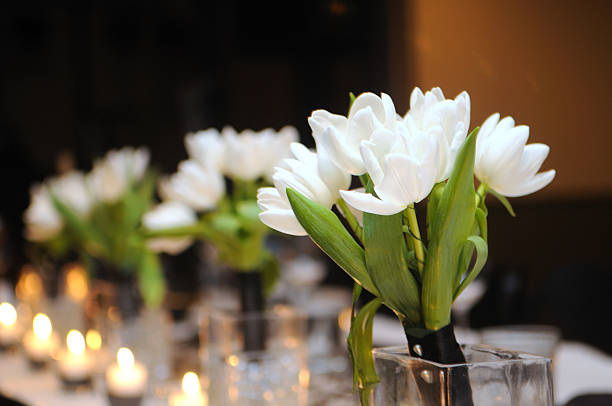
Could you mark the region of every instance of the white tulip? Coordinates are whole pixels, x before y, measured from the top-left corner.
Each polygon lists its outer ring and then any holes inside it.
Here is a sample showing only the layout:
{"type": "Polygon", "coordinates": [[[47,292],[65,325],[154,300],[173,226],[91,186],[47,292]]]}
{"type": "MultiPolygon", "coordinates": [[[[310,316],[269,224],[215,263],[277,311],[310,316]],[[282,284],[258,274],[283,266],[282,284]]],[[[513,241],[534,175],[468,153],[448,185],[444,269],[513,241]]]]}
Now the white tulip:
{"type": "Polygon", "coordinates": [[[129,147],[125,147],[119,150],[112,150],[107,153],[104,158],[95,162],[92,170],[88,176],[90,187],[96,198],[104,202],[111,203],[115,202],[121,198],[127,188],[131,183],[139,180],[143,177],[148,165],[149,159],[149,151],[145,148],[136,149],[129,147]]]}
{"type": "Polygon", "coordinates": [[[441,89],[437,87],[423,94],[420,88],[415,87],[410,97],[410,109],[403,119],[408,128],[414,128],[420,131],[426,131],[440,126],[441,131],[436,131],[439,137],[439,149],[440,157],[437,178],[438,182],[447,179],[452,171],[457,154],[467,135],[470,123],[470,111],[471,107],[469,95],[465,91],[461,93],[454,99],[446,99],[441,89]]]}
{"type": "Polygon", "coordinates": [[[223,173],[226,156],[226,148],[224,139],[222,138],[217,130],[212,128],[205,130],[187,134],[185,138],[185,144],[189,157],[196,160],[205,166],[210,165],[219,171],[223,173]]]}
{"type": "Polygon", "coordinates": [[[248,129],[238,133],[231,127],[224,128],[222,132],[226,147],[226,158],[225,171],[230,177],[248,181],[263,177],[271,177],[274,167],[289,156],[289,150],[291,143],[296,142],[298,138],[297,130],[293,127],[287,126],[277,132],[272,129],[265,129],[258,132],[248,129]]]}
{"type": "MultiPolygon", "coordinates": [[[[176,201],[167,201],[158,205],[148,212],[143,217],[143,225],[150,230],[159,230],[192,225],[197,222],[197,217],[195,213],[191,208],[184,204],[176,201]]],[[[181,252],[190,246],[194,239],[189,237],[173,238],[166,238],[157,238],[151,239],[146,243],[150,249],[155,252],[165,252],[169,254],[175,255],[181,252]]]]}
{"type": "Polygon", "coordinates": [[[526,145],[529,134],[529,126],[516,126],[512,117],[505,117],[500,122],[500,113],[495,113],[484,122],[477,136],[474,172],[477,178],[495,192],[508,197],[515,197],[527,195],[541,189],[549,184],[555,176],[555,169],[537,173],[550,151],[547,145],[538,143],[526,145]]]}
{"type": "Polygon", "coordinates": [[[308,120],[319,153],[324,152],[340,168],[353,175],[360,175],[366,172],[366,168],[360,153],[360,145],[362,141],[369,140],[375,130],[383,128],[390,130],[395,130],[398,120],[394,105],[390,97],[383,93],[379,97],[372,93],[363,93],[356,98],[347,117],[330,113],[324,110],[314,110],[308,120]]]}
{"type": "Polygon", "coordinates": [[[308,235],[302,227],[293,212],[286,193],[287,186],[308,198],[330,209],[337,199],[338,189],[348,187],[350,183],[350,175],[344,174],[338,167],[334,170],[331,162],[326,162],[325,158],[309,150],[303,144],[293,143],[290,148],[295,159],[285,159],[283,163],[284,167],[276,167],[273,176],[274,187],[260,188],[258,192],[258,204],[262,210],[259,216],[262,222],[268,226],[283,233],[294,235],[308,235]],[[324,176],[320,175],[319,167],[324,168],[324,176]]]}
{"type": "Polygon", "coordinates": [[[57,197],[60,201],[75,211],[78,216],[85,217],[89,214],[93,203],[93,199],[87,186],[86,179],[83,173],[76,171],[71,171],[58,177],[51,178],[48,183],[50,189],[57,197]]]}
{"type": "Polygon", "coordinates": [[[178,201],[190,207],[195,210],[207,210],[215,207],[225,192],[225,185],[223,177],[215,168],[208,166],[204,166],[192,159],[181,162],[176,173],[167,178],[160,180],[159,189],[161,195],[164,200],[178,201]]]}
{"type": "Polygon", "coordinates": [[[361,153],[366,169],[372,180],[377,197],[372,194],[359,191],[340,191],[342,198],[351,206],[361,211],[382,215],[389,215],[397,213],[403,210],[409,205],[420,201],[427,197],[437,180],[440,159],[439,148],[441,127],[437,126],[424,131],[413,130],[412,132],[401,125],[395,132],[384,129],[376,130],[370,140],[361,142],[361,153]]]}
{"type": "Polygon", "coordinates": [[[38,242],[43,242],[52,239],[60,233],[64,225],[63,220],[60,215],[56,210],[52,201],[48,188],[44,185],[33,185],[30,191],[31,199],[30,204],[24,213],[24,222],[26,226],[25,235],[28,240],[38,242]]]}

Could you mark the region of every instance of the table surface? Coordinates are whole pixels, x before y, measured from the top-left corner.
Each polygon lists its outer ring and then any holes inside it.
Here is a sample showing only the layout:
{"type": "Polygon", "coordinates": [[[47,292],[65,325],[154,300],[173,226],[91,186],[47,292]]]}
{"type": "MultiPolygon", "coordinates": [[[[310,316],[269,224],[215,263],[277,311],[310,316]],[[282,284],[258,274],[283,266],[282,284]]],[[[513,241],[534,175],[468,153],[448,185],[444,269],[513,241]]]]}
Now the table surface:
{"type": "MultiPolygon", "coordinates": [[[[102,406],[107,405],[107,400],[101,390],[72,393],[63,391],[55,373],[51,370],[32,371],[23,358],[17,355],[3,354],[0,358],[0,391],[7,396],[33,406],[102,406]]],[[[562,342],[556,352],[554,362],[555,397],[557,405],[562,405],[579,394],[597,393],[612,393],[612,358],[590,346],[575,342],[562,342]]],[[[340,406],[359,405],[355,395],[351,393],[352,385],[350,376],[344,375],[324,375],[312,377],[309,404],[315,406],[340,406]]],[[[152,395],[146,399],[143,406],[167,405],[168,388],[158,388],[159,397],[152,395]]],[[[172,383],[171,387],[178,387],[178,383],[172,383]]],[[[98,382],[94,387],[102,387],[98,382]]]]}

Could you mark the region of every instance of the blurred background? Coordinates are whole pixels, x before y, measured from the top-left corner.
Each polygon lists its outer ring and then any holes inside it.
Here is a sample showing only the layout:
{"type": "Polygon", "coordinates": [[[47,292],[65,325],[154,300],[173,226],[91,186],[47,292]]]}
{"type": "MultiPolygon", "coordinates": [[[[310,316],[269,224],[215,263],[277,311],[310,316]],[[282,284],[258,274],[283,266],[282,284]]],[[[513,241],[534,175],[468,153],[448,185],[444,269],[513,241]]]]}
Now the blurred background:
{"type": "MultiPolygon", "coordinates": [[[[457,3],[424,0],[396,1],[323,0],[298,2],[207,2],[188,0],[171,2],[101,1],[82,2],[72,7],[60,2],[10,3],[0,14],[0,47],[4,55],[0,70],[0,177],[2,183],[0,273],[14,280],[25,258],[21,216],[28,204],[30,184],[72,166],[89,171],[92,160],[112,147],[147,145],[160,172],[173,172],[178,161],[185,158],[183,139],[185,132],[230,124],[238,129],[296,126],[304,143],[313,146],[306,119],[312,110],[319,108],[342,114],[348,109],[348,92],[386,92],[392,96],[400,113],[407,111],[412,88],[440,86],[449,98],[467,89],[472,99],[472,128],[497,111],[531,127],[531,142],[549,143],[552,152],[543,169],[555,168],[558,176],[550,186],[535,195],[512,200],[517,216],[513,218],[491,200],[489,262],[482,276],[489,287],[470,315],[473,328],[492,324],[539,323],[559,325],[565,338],[583,340],[612,354],[612,321],[608,287],[612,286],[612,159],[612,135],[607,122],[612,106],[612,45],[612,2],[539,1],[497,2],[479,0],[457,3]]],[[[170,286],[180,291],[190,289],[190,251],[170,264],[170,286]]],[[[331,264],[326,283],[350,285],[349,279],[331,264]]]]}

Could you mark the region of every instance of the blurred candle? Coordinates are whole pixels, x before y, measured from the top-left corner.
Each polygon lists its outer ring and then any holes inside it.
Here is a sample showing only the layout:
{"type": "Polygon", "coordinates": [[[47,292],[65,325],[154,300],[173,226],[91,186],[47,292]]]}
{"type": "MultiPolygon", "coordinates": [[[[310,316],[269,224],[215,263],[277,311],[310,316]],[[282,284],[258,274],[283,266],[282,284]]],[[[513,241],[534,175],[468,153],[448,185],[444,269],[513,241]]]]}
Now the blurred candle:
{"type": "Polygon", "coordinates": [[[18,341],[19,335],[19,329],[17,323],[17,313],[15,308],[10,303],[4,302],[0,304],[0,348],[4,348],[13,345],[18,341]]]}
{"type": "Polygon", "coordinates": [[[169,398],[169,406],[207,406],[207,396],[202,393],[198,376],[193,372],[188,372],[183,376],[182,383],[182,391],[171,394],[169,398]]]}
{"type": "Polygon", "coordinates": [[[63,352],[58,361],[58,367],[61,378],[67,386],[89,384],[91,375],[92,365],[92,361],[90,356],[86,350],[85,340],[82,334],[76,330],[70,330],[66,338],[67,350],[63,352]]]}
{"type": "Polygon", "coordinates": [[[88,285],[86,272],[83,267],[77,264],[71,264],[66,268],[65,277],[65,291],[67,296],[73,301],[79,303],[83,302],[88,293],[88,285]]]}
{"type": "Polygon", "coordinates": [[[130,349],[123,347],[118,350],[117,355],[117,363],[111,365],[106,372],[106,378],[107,388],[111,404],[126,404],[128,403],[136,405],[140,403],[146,387],[147,375],[147,371],[143,365],[135,361],[133,353],[130,349]]]}
{"type": "Polygon", "coordinates": [[[87,347],[92,350],[96,351],[100,350],[102,343],[102,339],[100,334],[97,330],[91,329],[87,331],[86,335],[86,339],[87,347]]]}
{"type": "Polygon", "coordinates": [[[53,334],[51,321],[48,316],[42,313],[38,313],[33,320],[33,329],[26,334],[23,342],[24,348],[30,360],[37,366],[47,361],[57,344],[57,339],[53,334]]]}

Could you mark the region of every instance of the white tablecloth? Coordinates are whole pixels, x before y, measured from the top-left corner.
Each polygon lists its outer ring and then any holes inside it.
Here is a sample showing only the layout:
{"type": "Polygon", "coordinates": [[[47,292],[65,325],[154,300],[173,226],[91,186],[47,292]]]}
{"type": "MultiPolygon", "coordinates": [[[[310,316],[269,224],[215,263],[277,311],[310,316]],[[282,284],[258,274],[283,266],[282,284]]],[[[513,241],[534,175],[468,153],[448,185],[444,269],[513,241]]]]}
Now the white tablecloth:
{"type": "MultiPolygon", "coordinates": [[[[16,355],[0,355],[0,392],[32,406],[104,406],[108,403],[101,391],[95,392],[69,393],[62,391],[59,380],[51,369],[33,372],[28,367],[24,359],[16,355]]],[[[612,393],[612,357],[588,345],[575,342],[562,342],[557,349],[554,359],[554,370],[555,400],[558,405],[562,405],[572,398],[581,394],[596,393],[612,393]]],[[[375,346],[401,345],[404,336],[398,322],[384,317],[375,317],[375,346]]],[[[478,336],[475,332],[459,332],[458,341],[477,342],[478,336]]],[[[145,406],[154,406],[166,404],[166,399],[151,396],[144,402],[145,406]]]]}

